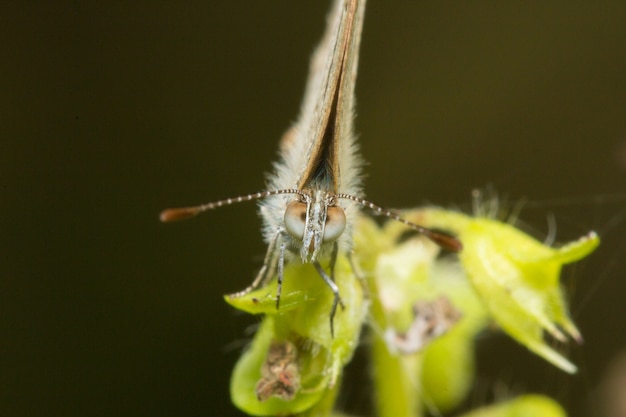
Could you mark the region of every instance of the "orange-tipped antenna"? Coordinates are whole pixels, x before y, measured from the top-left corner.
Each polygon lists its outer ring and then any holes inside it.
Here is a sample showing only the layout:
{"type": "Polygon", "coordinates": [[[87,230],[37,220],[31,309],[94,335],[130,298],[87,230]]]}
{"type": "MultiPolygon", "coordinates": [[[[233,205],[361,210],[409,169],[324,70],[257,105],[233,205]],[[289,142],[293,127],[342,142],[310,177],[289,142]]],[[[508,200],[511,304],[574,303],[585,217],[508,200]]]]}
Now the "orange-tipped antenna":
{"type": "Polygon", "coordinates": [[[411,222],[403,218],[398,214],[392,211],[383,208],[373,203],[362,198],[346,194],[337,194],[335,198],[338,198],[350,200],[370,209],[376,213],[393,219],[404,224],[410,228],[419,232],[441,247],[454,252],[460,252],[463,247],[461,242],[457,238],[442,232],[438,232],[411,222]]]}
{"type": "Polygon", "coordinates": [[[165,209],[160,213],[159,218],[161,222],[171,222],[183,220],[190,218],[195,216],[201,212],[201,206],[195,206],[193,207],[189,207],[175,208],[165,209]]]}
{"type": "Polygon", "coordinates": [[[303,195],[303,192],[297,189],[284,189],[282,190],[274,190],[241,196],[195,206],[167,209],[162,211],[159,218],[161,222],[171,222],[189,219],[205,211],[237,203],[259,199],[274,195],[285,194],[292,194],[303,195]]]}

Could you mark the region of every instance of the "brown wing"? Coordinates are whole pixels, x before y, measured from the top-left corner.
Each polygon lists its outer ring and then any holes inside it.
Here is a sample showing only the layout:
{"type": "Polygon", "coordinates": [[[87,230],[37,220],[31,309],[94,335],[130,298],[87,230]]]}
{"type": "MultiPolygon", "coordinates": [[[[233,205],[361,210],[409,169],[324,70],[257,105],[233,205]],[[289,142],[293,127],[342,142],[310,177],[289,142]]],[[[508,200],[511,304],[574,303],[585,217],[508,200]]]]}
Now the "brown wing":
{"type": "Polygon", "coordinates": [[[307,150],[308,160],[298,178],[298,189],[314,186],[326,187],[336,192],[338,184],[340,140],[351,133],[355,82],[361,31],[364,11],[365,0],[338,0],[329,19],[329,25],[321,43],[314,55],[311,68],[312,76],[307,87],[303,111],[309,106],[313,105],[312,112],[313,118],[307,121],[312,125],[304,127],[309,135],[313,137],[307,150]],[[313,76],[313,71],[318,71],[317,75],[313,76]]]}

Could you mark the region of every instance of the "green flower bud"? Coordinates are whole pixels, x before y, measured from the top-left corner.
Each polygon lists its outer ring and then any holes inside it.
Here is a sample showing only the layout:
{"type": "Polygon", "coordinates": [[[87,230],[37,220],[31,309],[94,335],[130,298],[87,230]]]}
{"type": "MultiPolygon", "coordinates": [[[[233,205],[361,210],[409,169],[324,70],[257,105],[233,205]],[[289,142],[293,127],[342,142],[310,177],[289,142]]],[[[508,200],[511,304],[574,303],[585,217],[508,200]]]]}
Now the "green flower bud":
{"type": "Polygon", "coordinates": [[[559,248],[552,248],[527,235],[509,224],[485,218],[474,218],[457,213],[440,210],[425,210],[419,213],[419,217],[427,226],[444,228],[457,234],[465,247],[459,256],[463,267],[475,290],[494,319],[505,332],[540,356],[567,372],[573,373],[577,370],[574,365],[546,343],[543,337],[544,330],[560,341],[566,341],[566,333],[578,342],[583,341],[580,333],[569,317],[566,301],[559,283],[560,273],[563,265],[579,260],[591,253],[599,244],[599,237],[593,232],[559,248]]]}
{"type": "Polygon", "coordinates": [[[277,287],[275,282],[241,297],[225,297],[226,301],[238,309],[254,314],[265,314],[262,324],[251,345],[237,363],[231,381],[231,397],[235,405],[248,414],[261,416],[290,415],[312,410],[319,406],[331,410],[343,367],[349,362],[356,347],[366,311],[362,284],[355,278],[346,256],[339,256],[335,269],[335,280],[346,309],[338,309],[334,321],[335,335],[331,337],[329,316],[334,296],[311,264],[290,264],[285,269],[280,308],[276,310],[276,295],[277,287]]]}

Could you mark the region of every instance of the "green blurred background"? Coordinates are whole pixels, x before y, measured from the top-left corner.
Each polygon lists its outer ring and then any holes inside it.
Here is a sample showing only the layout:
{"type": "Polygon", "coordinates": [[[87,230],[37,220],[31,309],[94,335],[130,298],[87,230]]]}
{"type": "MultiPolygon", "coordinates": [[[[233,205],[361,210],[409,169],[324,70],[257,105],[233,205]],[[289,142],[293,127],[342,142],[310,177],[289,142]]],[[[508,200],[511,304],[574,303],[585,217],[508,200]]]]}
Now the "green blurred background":
{"type": "MultiPolygon", "coordinates": [[[[229,372],[259,319],[240,315],[222,301],[222,295],[248,286],[265,252],[254,204],[233,206],[178,225],[161,225],[156,218],[162,208],[203,202],[262,190],[282,133],[297,116],[311,51],[321,35],[329,2],[274,1],[80,2],[4,1],[0,3],[0,410],[0,416],[237,416],[228,396],[229,372]]],[[[603,236],[603,246],[587,261],[564,272],[565,284],[586,343],[568,354],[582,368],[578,376],[567,376],[500,335],[481,337],[478,353],[480,374],[467,406],[477,406],[505,393],[544,392],[563,402],[573,415],[598,415],[600,384],[611,360],[626,346],[625,306],[626,278],[626,2],[479,2],[447,3],[371,0],[367,8],[357,89],[358,107],[357,129],[367,166],[366,196],[385,207],[411,207],[427,203],[468,209],[471,189],[490,185],[512,202],[527,199],[521,218],[540,240],[549,235],[551,218],[556,218],[556,242],[571,240],[594,228],[603,236]]],[[[366,372],[356,373],[341,401],[349,410],[365,412],[370,402],[366,372]]]]}

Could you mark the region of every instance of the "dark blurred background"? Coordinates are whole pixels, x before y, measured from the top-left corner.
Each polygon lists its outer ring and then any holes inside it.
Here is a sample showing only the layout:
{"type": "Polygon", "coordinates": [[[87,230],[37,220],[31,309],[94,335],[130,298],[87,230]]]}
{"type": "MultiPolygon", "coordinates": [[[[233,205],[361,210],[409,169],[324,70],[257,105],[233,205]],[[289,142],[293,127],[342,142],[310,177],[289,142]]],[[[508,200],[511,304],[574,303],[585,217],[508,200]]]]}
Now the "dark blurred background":
{"type": "MultiPolygon", "coordinates": [[[[238,416],[228,397],[229,372],[259,319],[238,314],[222,300],[222,295],[248,286],[265,252],[254,203],[229,207],[174,226],[159,224],[157,214],[165,207],[193,204],[262,190],[282,133],[297,116],[311,51],[321,35],[329,2],[275,1],[86,2],[78,1],[4,1],[0,2],[0,392],[0,416],[238,416]]],[[[624,295],[626,287],[626,2],[603,2],[445,3],[371,0],[367,9],[357,90],[360,143],[367,162],[366,196],[382,205],[397,208],[429,204],[469,208],[471,189],[490,185],[511,202],[527,200],[520,217],[540,240],[551,234],[551,218],[556,219],[556,242],[566,242],[594,229],[602,235],[603,245],[591,258],[564,272],[564,283],[586,343],[567,353],[581,368],[575,377],[562,373],[502,336],[481,337],[478,352],[480,374],[467,406],[475,407],[506,394],[541,391],[557,398],[575,416],[600,415],[604,375],[626,343],[624,295]]],[[[371,400],[363,373],[341,400],[349,410],[365,413],[371,400]]]]}

